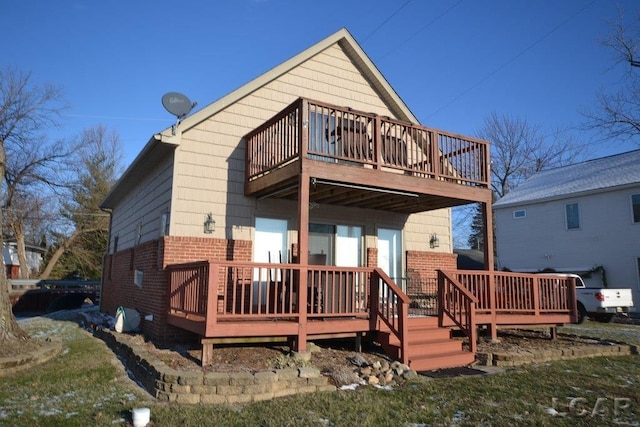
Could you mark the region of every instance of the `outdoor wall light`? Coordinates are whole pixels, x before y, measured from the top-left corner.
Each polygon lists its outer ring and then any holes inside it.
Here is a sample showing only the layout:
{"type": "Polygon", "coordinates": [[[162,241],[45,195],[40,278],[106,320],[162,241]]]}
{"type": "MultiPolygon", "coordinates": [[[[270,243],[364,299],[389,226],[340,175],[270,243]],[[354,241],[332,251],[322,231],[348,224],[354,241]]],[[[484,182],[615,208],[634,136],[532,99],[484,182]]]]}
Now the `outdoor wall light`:
{"type": "Polygon", "coordinates": [[[430,237],[429,242],[430,247],[433,248],[439,247],[439,238],[438,238],[436,233],[432,233],[430,237]]]}
{"type": "Polygon", "coordinates": [[[204,222],[204,233],[210,234],[211,233],[216,230],[215,229],[215,221],[212,216],[212,212],[208,213],[204,222]]]}

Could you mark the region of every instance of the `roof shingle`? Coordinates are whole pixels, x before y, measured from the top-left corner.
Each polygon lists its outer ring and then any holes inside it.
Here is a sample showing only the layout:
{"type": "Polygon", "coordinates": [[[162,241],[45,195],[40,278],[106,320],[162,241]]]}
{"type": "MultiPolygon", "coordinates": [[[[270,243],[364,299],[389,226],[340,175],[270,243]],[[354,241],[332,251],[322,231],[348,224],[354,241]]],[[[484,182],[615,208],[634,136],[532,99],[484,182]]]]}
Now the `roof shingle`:
{"type": "Polygon", "coordinates": [[[640,184],[640,149],[628,152],[587,161],[571,165],[539,172],[535,174],[493,204],[494,207],[504,207],[521,204],[576,195],[582,193],[603,190],[609,188],[635,184],[640,184]]]}

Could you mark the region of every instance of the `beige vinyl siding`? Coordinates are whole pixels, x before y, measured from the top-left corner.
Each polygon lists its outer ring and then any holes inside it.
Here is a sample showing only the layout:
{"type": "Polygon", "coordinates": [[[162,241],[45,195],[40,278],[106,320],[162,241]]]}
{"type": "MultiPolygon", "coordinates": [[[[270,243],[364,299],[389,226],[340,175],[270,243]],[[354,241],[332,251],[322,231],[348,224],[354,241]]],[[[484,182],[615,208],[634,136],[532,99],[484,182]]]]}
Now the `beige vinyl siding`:
{"type": "MultiPolygon", "coordinates": [[[[254,216],[260,216],[265,203],[244,196],[245,147],[241,137],[279,112],[300,96],[390,117],[395,116],[337,43],[286,73],[280,76],[182,134],[181,143],[176,153],[175,202],[171,235],[190,236],[203,236],[202,224],[207,213],[212,212],[217,228],[211,237],[251,239],[254,216]]],[[[425,231],[438,233],[441,243],[440,250],[452,250],[449,244],[450,224],[449,209],[434,213],[413,214],[407,224],[407,249],[424,250],[428,248],[428,238],[412,235],[425,231]]],[[[388,227],[396,223],[397,228],[404,228],[404,221],[398,225],[397,215],[368,211],[365,216],[362,210],[332,207],[325,219],[350,224],[352,218],[355,223],[365,218],[366,235],[375,236],[375,228],[379,222],[388,227]]],[[[293,219],[297,216],[295,205],[275,203],[270,211],[271,216],[293,219]]],[[[311,220],[316,221],[323,212],[313,210],[311,220]]]]}
{"type": "Polygon", "coordinates": [[[113,252],[114,239],[118,236],[118,250],[129,248],[137,244],[156,239],[160,236],[160,219],[163,212],[167,212],[170,208],[171,200],[171,187],[173,172],[173,160],[168,158],[146,174],[145,179],[132,190],[114,207],[111,224],[110,243],[109,251],[113,252]],[[138,239],[138,229],[141,233],[138,239]]]}
{"type": "Polygon", "coordinates": [[[447,209],[438,210],[411,215],[407,221],[405,228],[405,250],[413,250],[418,251],[431,250],[439,252],[450,253],[453,251],[452,242],[453,238],[451,234],[452,229],[451,220],[451,209],[447,209]],[[437,236],[439,241],[439,247],[431,249],[429,245],[429,238],[434,232],[437,236]]]}

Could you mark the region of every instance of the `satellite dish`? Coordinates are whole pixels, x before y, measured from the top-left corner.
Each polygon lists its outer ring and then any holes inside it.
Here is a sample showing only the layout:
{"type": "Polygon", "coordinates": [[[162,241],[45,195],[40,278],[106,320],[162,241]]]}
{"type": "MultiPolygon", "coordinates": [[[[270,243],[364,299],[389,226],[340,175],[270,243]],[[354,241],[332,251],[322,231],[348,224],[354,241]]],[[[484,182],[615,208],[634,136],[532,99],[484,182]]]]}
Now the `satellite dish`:
{"type": "Polygon", "coordinates": [[[192,103],[187,96],[177,92],[169,92],[162,96],[162,103],[165,109],[170,113],[174,115],[179,119],[187,115],[198,103],[192,103]]]}

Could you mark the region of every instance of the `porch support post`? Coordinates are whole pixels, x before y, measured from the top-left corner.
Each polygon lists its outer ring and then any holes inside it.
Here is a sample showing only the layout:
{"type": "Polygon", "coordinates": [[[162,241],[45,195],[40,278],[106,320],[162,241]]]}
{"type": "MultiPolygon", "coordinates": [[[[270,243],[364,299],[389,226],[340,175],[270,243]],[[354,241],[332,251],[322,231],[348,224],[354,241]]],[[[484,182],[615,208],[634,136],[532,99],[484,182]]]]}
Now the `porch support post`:
{"type": "MultiPolygon", "coordinates": [[[[308,306],[307,302],[308,286],[308,252],[309,208],[310,186],[310,176],[302,165],[298,180],[298,262],[300,266],[299,272],[298,307],[299,322],[298,327],[298,333],[294,350],[297,353],[305,353],[307,350],[307,318],[308,306]]],[[[307,132],[308,128],[305,121],[308,114],[305,114],[307,103],[303,102],[302,120],[300,120],[300,151],[302,158],[300,164],[305,165],[304,157],[306,157],[307,148],[307,132]]]]}
{"type": "Polygon", "coordinates": [[[483,224],[484,246],[484,255],[485,269],[492,271],[494,270],[494,245],[493,224],[493,220],[491,199],[487,202],[483,202],[483,224]]]}
{"type": "Polygon", "coordinates": [[[491,340],[497,341],[497,307],[495,275],[493,274],[494,270],[494,243],[492,206],[491,202],[492,198],[490,193],[488,201],[482,203],[483,207],[483,224],[484,246],[484,258],[485,268],[488,272],[488,282],[490,294],[491,323],[490,330],[491,340]]]}

